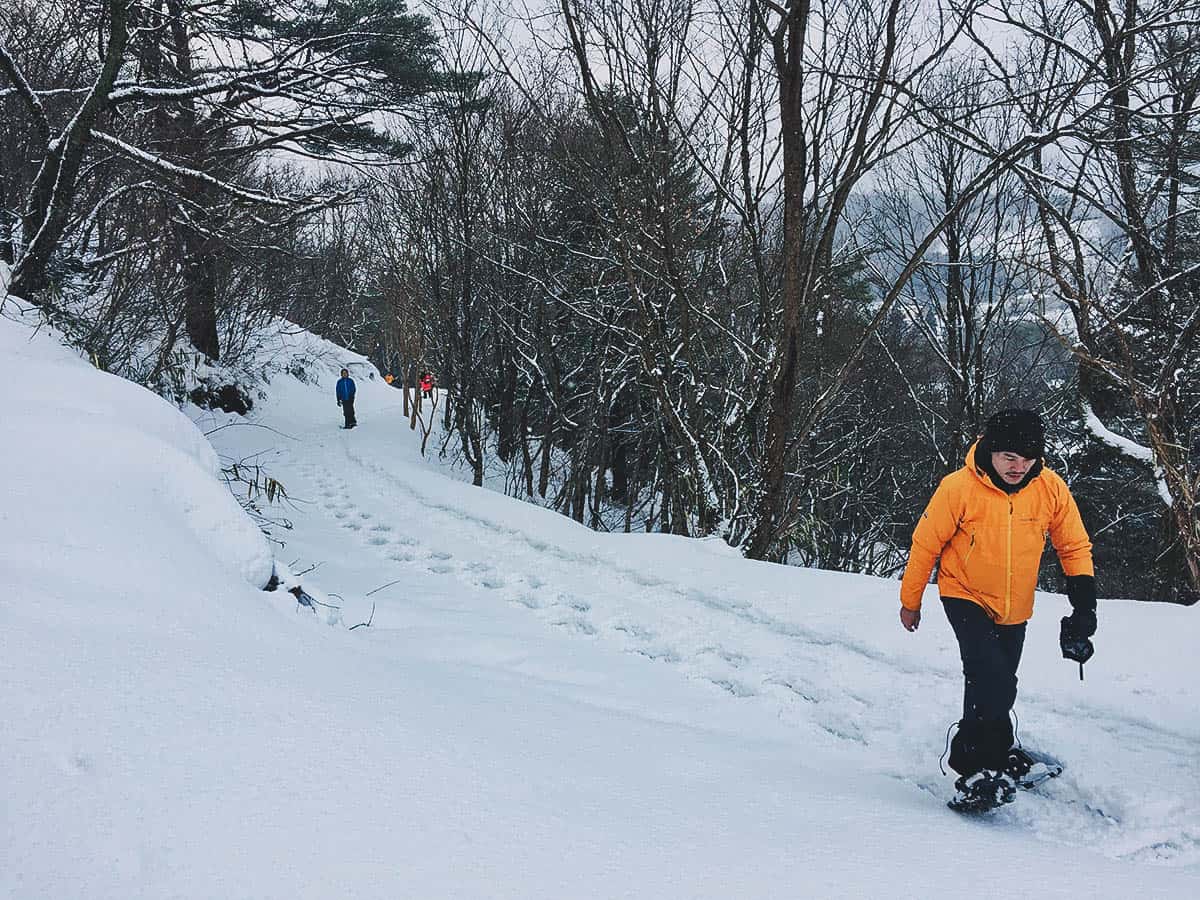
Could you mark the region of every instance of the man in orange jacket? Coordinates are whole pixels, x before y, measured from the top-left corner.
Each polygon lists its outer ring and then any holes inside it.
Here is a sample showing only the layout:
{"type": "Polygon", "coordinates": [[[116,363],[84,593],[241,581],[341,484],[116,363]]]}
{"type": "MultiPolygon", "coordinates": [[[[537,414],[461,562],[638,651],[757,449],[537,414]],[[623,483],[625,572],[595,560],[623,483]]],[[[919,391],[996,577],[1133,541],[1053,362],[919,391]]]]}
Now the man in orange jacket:
{"type": "Polygon", "coordinates": [[[1029,767],[1030,758],[1012,747],[1014,736],[1009,714],[1016,700],[1018,668],[1046,536],[1050,537],[1067,580],[1067,593],[1074,612],[1063,619],[1060,637],[1064,656],[1083,662],[1092,655],[1091,637],[1096,629],[1096,593],[1090,539],[1064,479],[1044,467],[1044,427],[1036,411],[1009,408],[988,419],[983,436],[969,449],[964,466],[942,480],[913,532],[912,548],[902,582],[900,622],[910,633],[920,624],[922,594],[939,559],[938,586],[944,608],[959,643],[965,681],[963,715],[951,746],[949,764],[958,773],[956,801],[960,808],[984,807],[1013,799],[1015,780],[1029,767]]]}

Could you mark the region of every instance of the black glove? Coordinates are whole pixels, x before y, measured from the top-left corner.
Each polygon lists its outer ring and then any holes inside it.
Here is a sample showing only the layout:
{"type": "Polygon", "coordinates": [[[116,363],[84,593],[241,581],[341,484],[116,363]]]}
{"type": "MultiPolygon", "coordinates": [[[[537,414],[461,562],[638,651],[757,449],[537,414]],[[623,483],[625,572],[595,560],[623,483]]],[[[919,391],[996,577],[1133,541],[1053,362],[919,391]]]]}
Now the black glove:
{"type": "Polygon", "coordinates": [[[342,406],[342,402],[341,400],[337,400],[337,404],[340,408],[342,406]]]}
{"type": "Polygon", "coordinates": [[[1076,661],[1081,665],[1089,660],[1094,654],[1094,647],[1090,639],[1096,628],[1095,613],[1086,614],[1090,620],[1078,611],[1073,615],[1062,617],[1060,631],[1060,646],[1065,659],[1076,661]]]}
{"type": "Polygon", "coordinates": [[[1097,629],[1096,613],[1092,610],[1077,610],[1066,618],[1070,623],[1070,630],[1073,635],[1080,638],[1089,638],[1094,635],[1097,629]]]}
{"type": "Polygon", "coordinates": [[[1067,594],[1074,613],[1061,619],[1060,638],[1060,645],[1064,658],[1079,663],[1081,681],[1083,678],[1083,666],[1094,654],[1094,647],[1090,639],[1096,630],[1096,591],[1094,575],[1076,575],[1067,577],[1067,594]]]}
{"type": "Polygon", "coordinates": [[[1096,632],[1096,611],[1097,607],[1095,578],[1091,575],[1067,576],[1067,595],[1073,610],[1072,618],[1073,622],[1072,627],[1075,634],[1084,637],[1090,637],[1096,632]]]}

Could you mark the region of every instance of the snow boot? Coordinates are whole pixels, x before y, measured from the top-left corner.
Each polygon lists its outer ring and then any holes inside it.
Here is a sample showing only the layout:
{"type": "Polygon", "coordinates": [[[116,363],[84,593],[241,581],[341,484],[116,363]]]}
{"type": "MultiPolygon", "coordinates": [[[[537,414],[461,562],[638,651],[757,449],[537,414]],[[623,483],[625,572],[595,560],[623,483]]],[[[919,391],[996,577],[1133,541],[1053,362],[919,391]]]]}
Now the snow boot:
{"type": "Polygon", "coordinates": [[[1009,752],[1008,760],[1003,771],[1013,779],[1017,787],[1024,789],[1030,789],[1049,779],[1054,778],[1061,774],[1064,768],[1061,762],[1043,754],[1032,753],[1020,747],[1014,747],[1009,752]]]}
{"type": "Polygon", "coordinates": [[[1016,791],[1016,782],[1008,772],[984,769],[971,775],[958,778],[955,783],[955,796],[946,804],[952,809],[959,812],[985,812],[1014,800],[1016,791]]]}

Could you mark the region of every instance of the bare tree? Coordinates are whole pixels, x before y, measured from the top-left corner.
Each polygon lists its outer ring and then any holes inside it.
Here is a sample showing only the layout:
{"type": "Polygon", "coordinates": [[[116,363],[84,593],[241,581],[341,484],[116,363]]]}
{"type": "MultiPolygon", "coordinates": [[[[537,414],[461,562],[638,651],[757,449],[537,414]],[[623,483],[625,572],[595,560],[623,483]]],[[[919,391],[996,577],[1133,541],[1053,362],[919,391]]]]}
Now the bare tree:
{"type": "MultiPolygon", "coordinates": [[[[106,0],[87,23],[103,48],[102,61],[87,87],[61,117],[48,114],[43,89],[29,81],[4,39],[0,38],[0,72],[20,98],[38,139],[39,168],[27,191],[11,289],[36,301],[50,282],[48,268],[52,255],[61,251],[77,199],[80,169],[91,155],[110,153],[146,174],[148,190],[164,191],[177,198],[169,234],[184,268],[185,327],[194,345],[209,357],[217,356],[215,258],[224,208],[245,210],[282,228],[344,198],[346,194],[282,193],[257,169],[257,162],[281,153],[315,158],[362,159],[396,147],[370,125],[368,115],[401,108],[429,86],[434,43],[424,20],[408,15],[398,2],[326,10],[330,4],[298,0],[269,9],[222,0],[194,7],[172,0],[106,0]],[[124,121],[148,109],[137,130],[123,127],[124,121]]],[[[93,207],[81,219],[96,223],[103,210],[93,207]]],[[[112,202],[121,192],[110,191],[98,205],[112,202]]]]}
{"type": "Polygon", "coordinates": [[[1059,325],[1064,342],[1078,359],[1081,415],[1092,438],[1145,468],[1163,504],[1156,565],[1156,596],[1193,600],[1200,595],[1200,353],[1200,256],[1190,235],[1197,221],[1194,183],[1187,171],[1197,145],[1198,52],[1197,3],[1180,0],[1114,4],[1043,1],[989,6],[990,20],[1022,36],[1027,50],[1012,60],[991,56],[991,63],[1033,129],[1064,115],[1063,109],[1047,109],[1040,99],[1045,84],[1072,81],[1088,85],[1065,114],[1074,114],[1079,125],[1049,156],[1035,153],[1023,171],[1039,206],[1043,250],[1035,263],[1045,276],[1045,291],[1063,303],[1070,315],[1059,325]],[[1086,119],[1077,110],[1090,97],[1098,97],[1086,119]]]}

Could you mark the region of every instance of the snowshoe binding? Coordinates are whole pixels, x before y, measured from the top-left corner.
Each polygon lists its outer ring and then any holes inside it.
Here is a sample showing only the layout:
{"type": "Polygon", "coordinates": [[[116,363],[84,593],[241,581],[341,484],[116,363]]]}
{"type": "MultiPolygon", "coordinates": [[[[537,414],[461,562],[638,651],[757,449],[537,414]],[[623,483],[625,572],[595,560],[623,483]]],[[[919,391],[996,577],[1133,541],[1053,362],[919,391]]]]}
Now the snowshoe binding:
{"type": "Polygon", "coordinates": [[[986,812],[1013,801],[1016,793],[1016,782],[1008,772],[984,769],[972,775],[959,777],[955,782],[956,794],[947,804],[953,810],[964,813],[979,813],[986,812]]]}
{"type": "Polygon", "coordinates": [[[1003,771],[1012,778],[1018,788],[1027,790],[1034,788],[1048,780],[1059,776],[1064,770],[1063,764],[1052,757],[1019,747],[1014,747],[1009,752],[1009,759],[1003,771]]]}

